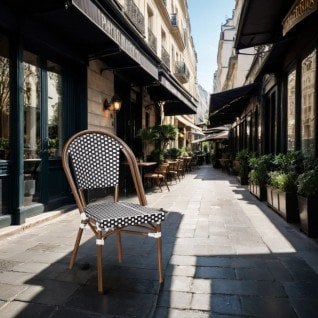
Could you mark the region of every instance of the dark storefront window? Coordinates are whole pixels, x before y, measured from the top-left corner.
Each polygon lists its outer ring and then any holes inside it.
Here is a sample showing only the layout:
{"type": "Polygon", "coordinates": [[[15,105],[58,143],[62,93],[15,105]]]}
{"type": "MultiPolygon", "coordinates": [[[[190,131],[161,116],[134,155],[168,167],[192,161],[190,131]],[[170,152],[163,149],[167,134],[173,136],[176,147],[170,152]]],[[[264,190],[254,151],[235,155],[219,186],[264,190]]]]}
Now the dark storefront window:
{"type": "Polygon", "coordinates": [[[294,70],[288,74],[287,85],[287,151],[291,151],[295,150],[295,114],[296,108],[295,110],[296,100],[296,70],[294,70]]]}
{"type": "MultiPolygon", "coordinates": [[[[24,50],[23,58],[24,60],[24,156],[24,200],[23,205],[26,206],[41,202],[44,190],[40,185],[41,181],[47,173],[47,169],[52,168],[45,163],[48,157],[50,160],[59,158],[61,153],[62,121],[62,83],[61,66],[50,61],[40,61],[38,56],[24,50]],[[48,152],[48,156],[44,155],[48,152]]],[[[50,175],[51,181],[57,182],[55,175],[50,175]]]]}
{"type": "Polygon", "coordinates": [[[41,163],[40,152],[41,141],[40,136],[41,104],[41,84],[39,60],[37,56],[25,50],[23,55],[24,65],[24,76],[23,81],[24,99],[24,200],[23,204],[27,206],[39,201],[39,172],[41,163]]]}
{"type": "Polygon", "coordinates": [[[316,71],[316,50],[315,50],[305,58],[302,62],[301,87],[302,87],[301,92],[301,145],[302,150],[306,155],[313,156],[315,155],[315,103],[316,71]]]}
{"type": "Polygon", "coordinates": [[[48,83],[48,132],[49,150],[50,158],[54,158],[61,155],[61,151],[62,124],[61,125],[62,118],[61,114],[62,110],[62,82],[61,67],[58,65],[49,61],[48,62],[48,79],[47,77],[48,83]]]}
{"type": "Polygon", "coordinates": [[[251,115],[247,116],[246,121],[246,143],[245,148],[248,148],[246,149],[251,150],[251,141],[252,143],[251,136],[251,116],[249,116],[251,115]]]}
{"type": "Polygon", "coordinates": [[[9,142],[9,130],[10,102],[9,79],[9,47],[7,38],[0,34],[0,160],[7,159],[9,142]]]}
{"type": "Polygon", "coordinates": [[[9,132],[10,110],[9,70],[9,46],[8,39],[4,36],[0,34],[0,215],[7,213],[8,185],[8,176],[7,174],[8,168],[7,168],[9,152],[9,132]]]}

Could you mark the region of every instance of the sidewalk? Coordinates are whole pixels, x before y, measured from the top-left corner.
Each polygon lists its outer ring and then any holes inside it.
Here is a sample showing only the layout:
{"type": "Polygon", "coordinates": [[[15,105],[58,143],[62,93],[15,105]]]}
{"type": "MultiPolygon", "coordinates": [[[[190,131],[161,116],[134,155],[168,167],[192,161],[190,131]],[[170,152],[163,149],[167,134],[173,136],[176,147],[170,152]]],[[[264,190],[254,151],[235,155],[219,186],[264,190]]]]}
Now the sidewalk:
{"type": "Polygon", "coordinates": [[[71,211],[54,219],[0,239],[0,317],[139,317],[172,318],[242,317],[316,317],[318,310],[318,243],[302,234],[295,226],[288,224],[265,205],[250,195],[245,187],[237,185],[233,178],[209,166],[204,166],[186,176],[180,183],[171,186],[171,191],[150,193],[147,197],[150,205],[170,210],[163,227],[165,282],[160,291],[157,281],[155,250],[155,240],[131,236],[123,238],[124,259],[121,265],[117,264],[115,242],[112,237],[104,243],[104,280],[109,292],[105,295],[97,294],[96,275],[95,241],[89,230],[85,232],[74,270],[68,270],[67,265],[74,242],[79,222],[78,211],[71,211]]]}

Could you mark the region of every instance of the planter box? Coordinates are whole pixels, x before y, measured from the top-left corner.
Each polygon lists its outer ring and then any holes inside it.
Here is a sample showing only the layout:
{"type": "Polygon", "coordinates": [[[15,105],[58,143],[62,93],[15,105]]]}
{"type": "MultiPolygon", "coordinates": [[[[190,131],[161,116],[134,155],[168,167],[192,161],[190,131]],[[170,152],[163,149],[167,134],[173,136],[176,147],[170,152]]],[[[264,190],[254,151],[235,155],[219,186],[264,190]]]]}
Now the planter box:
{"type": "Polygon", "coordinates": [[[309,237],[318,237],[318,199],[317,197],[305,198],[307,197],[298,196],[298,200],[300,219],[300,227],[302,231],[306,233],[309,237]]]}
{"type": "Polygon", "coordinates": [[[280,215],[289,223],[295,223],[299,222],[299,214],[297,200],[297,195],[293,193],[288,193],[280,191],[271,187],[267,186],[267,202],[269,206],[273,209],[280,215]]]}
{"type": "Polygon", "coordinates": [[[249,191],[256,197],[261,201],[266,201],[267,197],[267,194],[266,187],[262,185],[257,185],[253,183],[249,183],[249,191]]]}
{"type": "Polygon", "coordinates": [[[238,180],[239,184],[244,185],[248,185],[248,177],[246,177],[236,176],[237,180],[238,180]]]}
{"type": "Polygon", "coordinates": [[[273,206],[273,201],[272,192],[272,188],[270,186],[266,186],[267,197],[267,201],[268,205],[273,206]]]}

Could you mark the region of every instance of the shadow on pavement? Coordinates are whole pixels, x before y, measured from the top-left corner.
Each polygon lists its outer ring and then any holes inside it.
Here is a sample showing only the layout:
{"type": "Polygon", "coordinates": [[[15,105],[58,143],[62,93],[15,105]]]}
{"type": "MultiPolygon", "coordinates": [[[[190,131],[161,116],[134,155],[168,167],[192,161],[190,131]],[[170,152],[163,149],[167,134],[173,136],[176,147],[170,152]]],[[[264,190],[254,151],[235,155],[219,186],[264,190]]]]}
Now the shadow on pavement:
{"type": "MultiPolygon", "coordinates": [[[[52,318],[63,317],[151,317],[156,304],[160,287],[158,282],[156,258],[156,248],[155,239],[124,235],[122,239],[123,247],[123,262],[118,264],[115,238],[111,237],[105,241],[103,253],[105,295],[98,294],[97,289],[96,250],[95,238],[90,236],[81,244],[77,260],[72,270],[67,269],[67,264],[70,258],[70,253],[50,264],[42,270],[33,275],[31,266],[40,266],[40,262],[30,262],[20,263],[14,270],[15,277],[32,277],[22,281],[21,292],[0,311],[1,317],[48,317],[52,318]]],[[[177,230],[181,221],[182,215],[176,212],[169,212],[162,227],[163,235],[163,256],[164,270],[166,268],[172,253],[177,230]]],[[[51,242],[40,243],[31,247],[28,251],[28,255],[39,254],[48,257],[48,252],[57,253],[63,251],[63,245],[55,243],[53,226],[48,236],[52,238],[51,242]]],[[[68,241],[73,245],[75,241],[75,231],[74,237],[68,241]]],[[[65,233],[67,233],[67,224],[65,224],[65,233]]]]}

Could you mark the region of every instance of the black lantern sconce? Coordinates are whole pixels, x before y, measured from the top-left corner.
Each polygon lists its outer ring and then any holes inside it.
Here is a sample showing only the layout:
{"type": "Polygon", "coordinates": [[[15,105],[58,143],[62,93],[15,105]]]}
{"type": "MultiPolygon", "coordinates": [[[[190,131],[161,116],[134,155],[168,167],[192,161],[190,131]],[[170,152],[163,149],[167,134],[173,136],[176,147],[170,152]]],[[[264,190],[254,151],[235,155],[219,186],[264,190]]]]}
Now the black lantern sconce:
{"type": "Polygon", "coordinates": [[[122,101],[117,95],[114,95],[109,102],[107,98],[104,99],[103,105],[103,109],[104,111],[108,110],[111,111],[115,111],[115,112],[120,110],[121,109],[122,101]]]}

